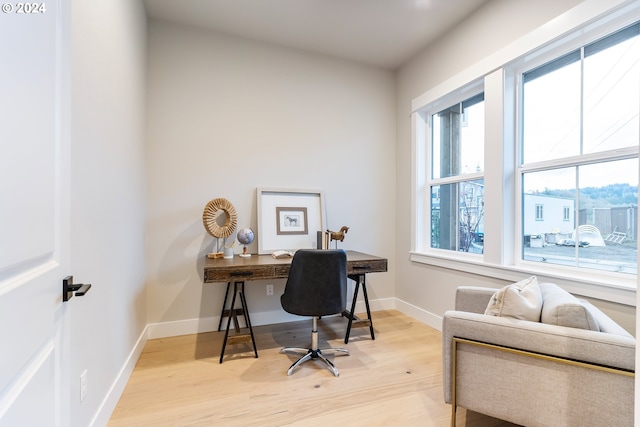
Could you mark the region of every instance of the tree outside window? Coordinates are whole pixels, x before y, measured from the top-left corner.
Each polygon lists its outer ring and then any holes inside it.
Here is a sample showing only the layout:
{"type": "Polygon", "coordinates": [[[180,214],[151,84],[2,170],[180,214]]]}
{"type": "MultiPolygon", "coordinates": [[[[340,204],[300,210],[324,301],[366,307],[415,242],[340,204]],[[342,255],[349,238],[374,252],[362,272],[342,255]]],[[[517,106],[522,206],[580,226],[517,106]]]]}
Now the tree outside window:
{"type": "Polygon", "coordinates": [[[483,221],[484,213],[484,94],[481,93],[432,115],[431,155],[431,247],[456,251],[482,253],[484,241],[483,221]]]}

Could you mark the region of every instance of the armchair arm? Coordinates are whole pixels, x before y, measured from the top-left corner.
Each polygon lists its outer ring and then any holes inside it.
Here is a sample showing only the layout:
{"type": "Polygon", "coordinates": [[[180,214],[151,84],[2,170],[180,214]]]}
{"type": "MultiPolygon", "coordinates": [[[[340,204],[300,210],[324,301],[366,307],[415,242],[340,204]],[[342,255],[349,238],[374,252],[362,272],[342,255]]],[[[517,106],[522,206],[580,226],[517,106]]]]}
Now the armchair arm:
{"type": "Polygon", "coordinates": [[[461,286],[457,288],[455,300],[455,310],[460,311],[483,314],[493,295],[498,290],[494,288],[482,287],[461,286]]]}
{"type": "Polygon", "coordinates": [[[635,371],[635,338],[606,333],[552,325],[527,321],[459,311],[446,311],[443,317],[442,337],[443,341],[443,365],[445,402],[451,402],[451,354],[453,337],[463,338],[539,353],[632,371],[635,371]]]}

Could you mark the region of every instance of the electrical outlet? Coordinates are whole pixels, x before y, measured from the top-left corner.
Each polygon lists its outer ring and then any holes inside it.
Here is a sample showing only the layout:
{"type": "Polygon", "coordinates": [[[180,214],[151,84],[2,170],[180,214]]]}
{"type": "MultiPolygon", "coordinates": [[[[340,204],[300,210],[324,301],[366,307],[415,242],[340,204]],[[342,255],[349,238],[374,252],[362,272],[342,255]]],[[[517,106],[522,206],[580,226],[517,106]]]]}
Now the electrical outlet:
{"type": "Polygon", "coordinates": [[[266,294],[267,296],[271,296],[274,295],[274,285],[270,284],[266,285],[266,294]]]}
{"type": "Polygon", "coordinates": [[[80,376],[80,401],[82,402],[85,400],[87,392],[87,370],[85,369],[80,376]]]}

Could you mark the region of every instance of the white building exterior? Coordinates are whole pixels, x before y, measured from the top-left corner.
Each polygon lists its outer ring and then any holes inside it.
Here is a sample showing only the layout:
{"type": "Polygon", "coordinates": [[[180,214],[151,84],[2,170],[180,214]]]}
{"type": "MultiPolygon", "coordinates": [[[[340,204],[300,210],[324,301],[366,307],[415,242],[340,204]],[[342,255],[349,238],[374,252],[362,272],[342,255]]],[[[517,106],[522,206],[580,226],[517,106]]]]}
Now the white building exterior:
{"type": "Polygon", "coordinates": [[[523,231],[524,236],[541,235],[550,233],[571,234],[575,228],[575,215],[574,200],[570,198],[559,197],[546,195],[524,194],[523,216],[524,220],[523,231]]]}

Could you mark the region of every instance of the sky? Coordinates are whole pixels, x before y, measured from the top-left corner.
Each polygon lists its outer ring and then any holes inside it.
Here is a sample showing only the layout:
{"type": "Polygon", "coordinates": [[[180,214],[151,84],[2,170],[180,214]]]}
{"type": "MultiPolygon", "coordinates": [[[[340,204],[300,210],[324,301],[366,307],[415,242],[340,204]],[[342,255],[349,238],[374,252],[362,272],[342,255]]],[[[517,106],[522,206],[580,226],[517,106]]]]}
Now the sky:
{"type": "MultiPolygon", "coordinates": [[[[639,107],[640,101],[640,35],[587,56],[583,62],[577,61],[528,81],[524,86],[523,159],[527,165],[562,158],[638,146],[640,131],[639,107]]],[[[633,186],[638,186],[638,159],[628,159],[576,168],[565,168],[527,174],[525,180],[525,192],[539,192],[548,189],[568,189],[604,186],[617,183],[626,183],[633,186]]],[[[461,173],[471,173],[484,170],[484,101],[465,109],[461,131],[461,173]]],[[[440,144],[434,144],[433,167],[434,177],[440,177],[440,144]]],[[[434,135],[439,135],[439,121],[435,118],[432,122],[434,135]]]]}

